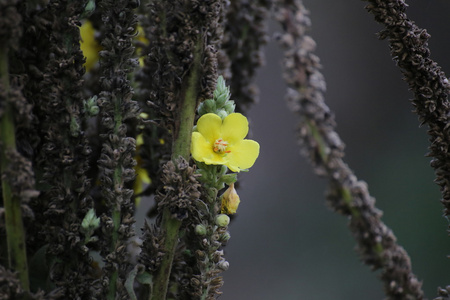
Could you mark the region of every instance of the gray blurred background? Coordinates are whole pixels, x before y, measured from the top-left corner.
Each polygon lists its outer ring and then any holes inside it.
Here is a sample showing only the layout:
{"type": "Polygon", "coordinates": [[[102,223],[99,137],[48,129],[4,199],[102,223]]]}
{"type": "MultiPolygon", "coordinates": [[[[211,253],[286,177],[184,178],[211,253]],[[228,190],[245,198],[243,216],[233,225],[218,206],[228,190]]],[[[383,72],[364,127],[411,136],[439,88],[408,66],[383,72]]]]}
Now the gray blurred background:
{"type": "MultiPolygon", "coordinates": [[[[361,263],[354,250],[355,243],[347,228],[347,220],[326,207],[324,197],[326,181],[315,176],[306,160],[300,155],[295,135],[297,119],[287,108],[284,99],[285,88],[281,75],[282,53],[274,40],[266,48],[266,65],[260,69],[257,79],[260,90],[260,102],[252,107],[248,113],[251,123],[252,137],[261,144],[261,155],[248,174],[239,174],[241,204],[236,218],[230,225],[231,239],[225,251],[231,268],[224,274],[225,283],[221,300],[322,299],[344,300],[359,299],[384,299],[382,286],[375,273],[361,263]]],[[[326,102],[335,113],[340,135],[346,145],[346,160],[359,178],[367,182],[371,193],[376,198],[378,208],[384,211],[383,219],[396,235],[399,242],[410,254],[415,273],[421,279],[428,299],[435,297],[437,287],[450,284],[450,240],[446,231],[448,223],[442,215],[439,188],[433,183],[434,175],[427,157],[428,138],[425,128],[420,128],[409,101],[412,96],[398,69],[390,58],[387,42],[378,40],[376,34],[381,28],[365,10],[363,1],[325,0],[305,0],[304,5],[310,10],[313,27],[310,33],[317,43],[317,54],[321,59],[327,85],[326,102]]],[[[433,59],[437,60],[445,70],[450,70],[450,21],[450,0],[416,0],[409,2],[408,16],[431,34],[430,45],[433,59]]],[[[275,24],[271,24],[271,32],[278,30],[275,24]]]]}

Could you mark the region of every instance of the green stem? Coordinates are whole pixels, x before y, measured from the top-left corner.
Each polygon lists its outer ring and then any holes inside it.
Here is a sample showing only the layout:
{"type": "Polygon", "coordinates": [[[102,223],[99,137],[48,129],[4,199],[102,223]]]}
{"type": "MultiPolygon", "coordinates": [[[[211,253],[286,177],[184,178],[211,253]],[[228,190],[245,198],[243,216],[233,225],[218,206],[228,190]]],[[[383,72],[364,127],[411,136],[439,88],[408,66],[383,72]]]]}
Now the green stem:
{"type": "MultiPolygon", "coordinates": [[[[9,267],[19,273],[19,279],[24,290],[29,291],[29,285],[28,266],[26,253],[25,232],[23,224],[20,200],[13,192],[8,180],[2,180],[3,199],[5,212],[5,222],[7,239],[7,243],[9,267]]],[[[0,175],[9,168],[10,162],[6,155],[7,151],[16,149],[15,130],[13,112],[8,102],[9,101],[5,101],[5,107],[0,122],[0,142],[2,146],[0,148],[0,175]]],[[[6,98],[10,89],[9,82],[8,59],[8,49],[6,44],[0,47],[0,79],[6,98]]]]}
{"type": "MultiPolygon", "coordinates": [[[[211,175],[212,181],[211,187],[209,187],[210,192],[212,189],[214,192],[209,200],[209,210],[211,214],[210,217],[211,223],[214,224],[217,213],[216,207],[217,205],[217,199],[219,187],[218,184],[218,167],[214,165],[210,165],[212,166],[207,166],[211,175]]],[[[202,277],[207,279],[209,271],[212,269],[211,263],[214,264],[212,261],[212,253],[208,254],[207,258],[204,262],[206,266],[204,272],[202,272],[202,277]]],[[[210,283],[204,289],[202,294],[200,300],[206,300],[208,296],[210,289],[210,283]]],[[[212,235],[215,232],[209,232],[208,237],[211,242],[212,239],[212,235]]]]}
{"type": "MultiPolygon", "coordinates": [[[[194,56],[194,60],[191,71],[184,84],[187,85],[183,90],[184,98],[180,110],[179,118],[175,122],[178,127],[174,141],[172,151],[172,159],[177,166],[177,161],[181,156],[189,162],[192,130],[194,123],[200,77],[199,71],[201,66],[202,46],[202,39],[198,36],[194,56]]],[[[150,300],[161,300],[166,299],[172,265],[176,247],[178,242],[179,230],[181,225],[181,221],[173,218],[167,207],[163,212],[162,227],[165,231],[165,238],[162,246],[165,254],[155,278],[152,294],[150,296],[150,300]]]]}
{"type": "Polygon", "coordinates": [[[192,70],[187,80],[187,88],[185,89],[184,98],[180,110],[181,110],[179,119],[176,121],[178,124],[178,134],[175,138],[172,151],[172,160],[176,162],[180,156],[189,161],[190,153],[191,136],[195,118],[195,113],[197,102],[199,82],[200,81],[199,74],[199,68],[201,67],[202,41],[200,37],[199,38],[196,45],[192,70]]]}

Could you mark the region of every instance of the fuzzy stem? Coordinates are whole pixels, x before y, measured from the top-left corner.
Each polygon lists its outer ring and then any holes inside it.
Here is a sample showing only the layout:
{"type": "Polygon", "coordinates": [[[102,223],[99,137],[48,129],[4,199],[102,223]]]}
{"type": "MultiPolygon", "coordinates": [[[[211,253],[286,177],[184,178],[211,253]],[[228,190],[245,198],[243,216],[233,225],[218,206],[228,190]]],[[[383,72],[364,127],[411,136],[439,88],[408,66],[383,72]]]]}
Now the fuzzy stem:
{"type": "MultiPolygon", "coordinates": [[[[17,272],[23,289],[29,292],[29,281],[25,239],[25,231],[23,225],[20,198],[13,194],[12,188],[7,179],[2,180],[3,199],[5,212],[5,223],[7,239],[7,243],[9,267],[17,272]]],[[[2,117],[0,121],[0,174],[9,168],[10,163],[6,154],[8,150],[16,148],[14,119],[12,110],[8,102],[6,101],[2,117]]],[[[7,44],[0,47],[0,75],[1,85],[7,98],[9,88],[8,55],[7,44]]]]}
{"type": "Polygon", "coordinates": [[[183,102],[180,109],[181,110],[179,120],[177,120],[179,128],[178,133],[173,145],[172,154],[172,161],[178,160],[180,156],[189,161],[192,130],[194,123],[197,100],[199,83],[200,80],[199,75],[199,69],[201,65],[200,59],[202,54],[202,40],[199,36],[194,55],[195,55],[191,73],[187,80],[187,87],[185,91],[184,101],[183,102]]]}
{"type": "MultiPolygon", "coordinates": [[[[217,213],[216,206],[217,208],[217,203],[218,199],[217,198],[219,189],[217,176],[218,174],[218,170],[217,166],[213,165],[209,169],[211,173],[212,185],[215,189],[213,194],[209,200],[209,204],[210,218],[210,223],[214,224],[217,213]]],[[[209,281],[207,277],[210,270],[214,268],[214,263],[212,260],[212,253],[209,253],[205,262],[205,271],[202,275],[206,277],[206,281],[209,281]],[[211,261],[213,265],[211,267],[211,261]]],[[[207,284],[202,293],[200,300],[206,300],[208,296],[210,289],[211,284],[207,284]]],[[[212,240],[212,234],[208,238],[212,240]]]]}
{"type": "MultiPolygon", "coordinates": [[[[176,121],[176,125],[178,129],[173,145],[172,152],[172,160],[177,166],[177,161],[179,157],[183,157],[187,161],[189,161],[192,130],[194,124],[196,105],[197,107],[197,99],[199,91],[199,68],[201,67],[202,45],[202,40],[200,36],[197,41],[194,55],[194,59],[191,71],[184,84],[188,85],[184,89],[184,98],[181,105],[179,117],[176,121]]],[[[163,212],[162,228],[165,228],[165,241],[163,247],[165,254],[156,277],[152,295],[150,295],[150,300],[161,300],[166,298],[171,270],[179,234],[179,230],[181,225],[181,221],[172,217],[169,209],[165,208],[163,212]]]]}
{"type": "MultiPolygon", "coordinates": [[[[121,224],[121,217],[122,213],[120,204],[116,203],[113,210],[112,215],[112,219],[114,228],[112,234],[110,249],[111,253],[115,253],[119,237],[118,231],[121,224]]],[[[114,111],[114,117],[115,123],[114,130],[114,134],[118,134],[119,129],[122,124],[122,114],[121,109],[122,102],[120,98],[114,97],[115,108],[114,111]]],[[[113,300],[116,298],[117,280],[119,275],[117,267],[111,275],[108,293],[106,298],[109,300],[113,300]]],[[[119,187],[123,187],[122,172],[122,164],[118,164],[114,170],[113,183],[114,187],[118,186],[119,187]]]]}

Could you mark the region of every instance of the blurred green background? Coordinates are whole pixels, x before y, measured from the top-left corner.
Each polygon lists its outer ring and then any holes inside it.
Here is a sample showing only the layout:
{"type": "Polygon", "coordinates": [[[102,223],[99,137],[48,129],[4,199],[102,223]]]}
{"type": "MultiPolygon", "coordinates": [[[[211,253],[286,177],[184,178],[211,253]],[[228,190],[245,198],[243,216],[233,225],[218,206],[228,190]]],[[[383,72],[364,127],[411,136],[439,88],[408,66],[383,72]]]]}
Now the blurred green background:
{"type": "MultiPolygon", "coordinates": [[[[231,268],[224,273],[225,283],[221,300],[322,299],[344,300],[359,299],[373,300],[385,298],[376,273],[361,263],[354,250],[355,243],[348,230],[346,218],[336,214],[326,207],[324,197],[326,181],[315,176],[309,164],[299,153],[295,132],[297,119],[287,108],[284,100],[285,88],[281,74],[282,52],[274,40],[266,48],[266,65],[259,71],[257,80],[260,90],[260,102],[252,107],[248,114],[251,124],[251,137],[261,144],[261,155],[248,174],[239,174],[241,203],[237,216],[230,226],[231,240],[225,250],[231,268]]],[[[412,95],[390,56],[387,41],[379,41],[375,35],[381,28],[364,9],[366,2],[337,0],[308,0],[303,2],[310,11],[313,27],[310,33],[318,45],[316,53],[320,56],[327,85],[326,102],[335,113],[339,133],[346,146],[346,161],[360,179],[366,181],[378,207],[384,212],[383,220],[395,233],[399,242],[410,254],[415,274],[421,279],[428,298],[435,298],[437,287],[450,284],[450,239],[446,233],[448,222],[442,215],[439,187],[433,183],[434,175],[427,157],[428,138],[425,128],[421,128],[410,102],[412,95]]],[[[450,29],[450,0],[417,0],[409,2],[408,16],[431,34],[430,45],[433,59],[437,60],[445,70],[450,70],[450,29]]],[[[278,30],[275,24],[271,24],[271,33],[278,30]]]]}

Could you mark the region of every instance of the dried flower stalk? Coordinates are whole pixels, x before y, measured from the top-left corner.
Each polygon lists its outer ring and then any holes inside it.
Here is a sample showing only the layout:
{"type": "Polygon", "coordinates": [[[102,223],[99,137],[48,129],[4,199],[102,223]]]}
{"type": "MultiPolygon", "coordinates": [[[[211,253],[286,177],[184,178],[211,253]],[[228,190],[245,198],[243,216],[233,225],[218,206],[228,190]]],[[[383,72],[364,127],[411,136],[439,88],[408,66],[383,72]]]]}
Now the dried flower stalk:
{"type": "Polygon", "coordinates": [[[261,47],[266,44],[268,40],[267,31],[267,21],[272,2],[268,0],[247,1],[239,0],[233,0],[227,9],[224,19],[224,36],[221,49],[219,53],[219,65],[224,76],[230,83],[230,88],[234,98],[236,99],[237,111],[241,112],[257,101],[258,95],[258,87],[253,83],[256,69],[264,63],[264,54],[261,47]]]}
{"type": "MultiPolygon", "coordinates": [[[[415,97],[412,101],[414,112],[418,115],[421,125],[427,124],[430,138],[430,144],[428,156],[432,157],[431,165],[435,171],[436,177],[435,181],[440,187],[442,195],[441,201],[444,206],[444,216],[450,216],[450,155],[448,151],[450,144],[449,126],[450,122],[450,104],[448,100],[448,94],[450,90],[450,84],[445,74],[437,63],[430,58],[430,50],[428,46],[428,40],[430,36],[425,29],[419,28],[406,14],[407,3],[403,0],[393,1],[366,0],[370,3],[365,8],[374,16],[376,21],[386,27],[379,34],[379,39],[388,39],[392,58],[396,62],[415,97]]],[[[445,289],[439,289],[440,299],[449,298],[448,294],[445,289]]]]}
{"type": "Polygon", "coordinates": [[[424,299],[421,283],[413,273],[409,257],[404,249],[396,243],[396,239],[393,233],[381,220],[382,213],[375,207],[374,200],[369,193],[366,183],[358,180],[354,174],[343,160],[344,152],[344,145],[335,130],[335,123],[332,113],[324,102],[325,83],[322,75],[319,70],[320,66],[318,57],[313,54],[315,43],[306,33],[310,25],[308,13],[300,0],[278,0],[275,6],[276,19],[280,22],[285,32],[280,38],[280,43],[285,49],[285,78],[289,87],[287,98],[291,109],[300,116],[300,124],[299,128],[300,142],[304,155],[309,158],[317,174],[326,177],[329,181],[329,188],[327,198],[330,205],[334,210],[349,217],[349,227],[358,244],[358,251],[363,261],[373,269],[381,269],[381,279],[383,280],[387,299],[424,299]]]}
{"type": "Polygon", "coordinates": [[[135,50],[132,43],[137,22],[137,18],[133,10],[138,6],[138,1],[122,1],[102,0],[99,4],[103,24],[102,28],[103,34],[100,68],[103,75],[101,79],[102,91],[98,100],[102,126],[101,130],[102,146],[100,158],[98,161],[102,193],[106,206],[107,212],[101,216],[104,237],[101,252],[105,259],[105,264],[102,281],[104,297],[108,299],[124,298],[128,296],[124,284],[131,267],[128,261],[127,244],[130,237],[134,236],[133,223],[134,208],[131,199],[134,192],[125,185],[134,179],[134,167],[136,163],[133,158],[136,145],[135,138],[127,136],[127,121],[136,119],[139,109],[136,102],[132,100],[133,92],[127,76],[137,66],[137,61],[131,58],[135,50]]]}
{"type": "MultiPolygon", "coordinates": [[[[216,51],[215,46],[220,28],[218,21],[222,9],[223,1],[154,1],[149,4],[149,16],[143,23],[149,44],[142,77],[149,80],[142,83],[142,89],[148,91],[149,105],[144,111],[149,111],[151,117],[159,121],[160,126],[170,130],[172,134],[171,140],[172,148],[171,159],[178,173],[184,172],[179,167],[183,160],[188,162],[190,155],[190,142],[197,104],[204,99],[211,98],[217,75],[216,51]]],[[[144,241],[144,245],[150,248],[143,251],[142,261],[150,262],[144,252],[165,253],[158,261],[158,268],[155,272],[154,285],[152,299],[165,299],[168,290],[173,263],[177,247],[180,227],[187,216],[176,209],[179,201],[169,197],[174,203],[170,201],[163,201],[159,207],[158,225],[163,229],[163,236],[157,238],[161,243],[156,250],[151,248],[155,243],[144,241]]],[[[145,237],[151,238],[150,228],[145,231],[145,237]]],[[[148,144],[149,138],[144,139],[144,149],[148,144]]],[[[146,268],[154,269],[153,263],[146,268]]],[[[167,191],[160,198],[165,199],[167,191]]]]}

